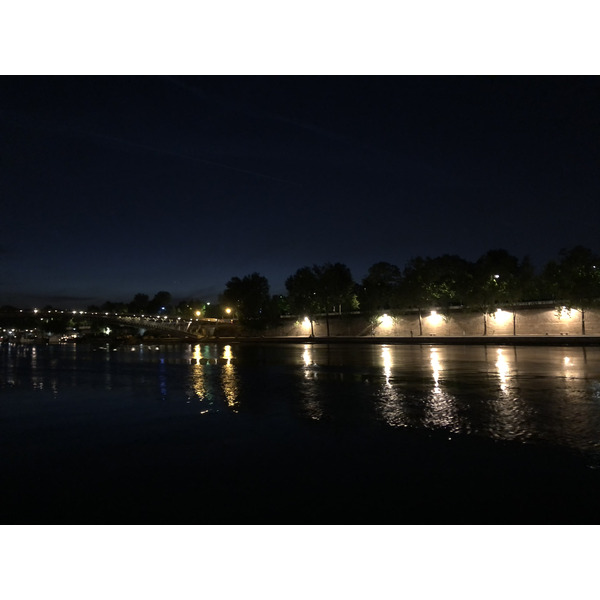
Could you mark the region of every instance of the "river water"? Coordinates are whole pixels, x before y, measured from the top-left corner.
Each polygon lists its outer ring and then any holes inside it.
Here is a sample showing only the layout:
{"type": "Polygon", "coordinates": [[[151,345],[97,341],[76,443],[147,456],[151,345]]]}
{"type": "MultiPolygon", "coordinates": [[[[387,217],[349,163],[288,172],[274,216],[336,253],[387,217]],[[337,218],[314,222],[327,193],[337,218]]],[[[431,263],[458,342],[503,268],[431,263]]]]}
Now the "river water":
{"type": "MultiPolygon", "coordinates": [[[[401,506],[424,506],[433,492],[475,486],[480,493],[522,467],[519,486],[540,474],[536,491],[581,467],[576,484],[591,492],[600,463],[600,348],[349,344],[220,344],[96,347],[80,345],[3,345],[0,356],[0,430],[3,458],[2,475],[11,488],[2,505],[3,522],[199,521],[204,522],[328,522],[345,513],[349,496],[362,501],[348,521],[379,521],[378,509],[386,521],[412,521],[388,498],[405,482],[415,500],[401,506]],[[368,484],[385,502],[360,491],[368,484]],[[312,504],[318,489],[324,494],[312,504]]],[[[454,506],[438,516],[419,516],[417,520],[428,522],[478,521],[474,513],[459,512],[465,495],[452,490],[454,506]]],[[[574,521],[572,501],[560,496],[565,510],[556,509],[544,518],[561,522],[574,521]]],[[[519,520],[513,512],[498,513],[491,521],[519,520]]],[[[528,508],[522,519],[537,522],[528,508]]],[[[487,498],[491,508],[498,489],[487,498]]]]}

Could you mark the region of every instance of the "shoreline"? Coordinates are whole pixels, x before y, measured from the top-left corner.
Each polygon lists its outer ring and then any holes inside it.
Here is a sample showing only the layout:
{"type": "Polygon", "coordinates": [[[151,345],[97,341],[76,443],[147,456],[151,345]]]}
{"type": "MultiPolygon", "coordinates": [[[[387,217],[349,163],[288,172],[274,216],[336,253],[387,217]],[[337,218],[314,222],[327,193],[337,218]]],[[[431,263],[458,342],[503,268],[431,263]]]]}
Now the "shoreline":
{"type": "Polygon", "coordinates": [[[249,343],[291,343],[314,344],[338,344],[342,343],[357,344],[423,345],[472,345],[545,346],[591,346],[600,345],[600,336],[566,335],[533,335],[529,336],[417,336],[413,337],[379,336],[362,337],[350,336],[318,337],[254,337],[216,338],[210,341],[222,342],[249,343]]]}
{"type": "Polygon", "coordinates": [[[7,343],[12,343],[26,345],[57,345],[67,343],[99,345],[144,345],[149,346],[165,344],[205,344],[210,343],[233,344],[374,344],[397,345],[494,345],[517,346],[600,346],[600,336],[562,335],[494,336],[431,336],[402,337],[396,336],[317,336],[313,337],[305,336],[226,336],[199,338],[186,337],[168,338],[154,338],[146,341],[142,340],[129,341],[104,339],[83,339],[73,342],[48,343],[48,341],[14,342],[3,342],[2,347],[7,343]]]}

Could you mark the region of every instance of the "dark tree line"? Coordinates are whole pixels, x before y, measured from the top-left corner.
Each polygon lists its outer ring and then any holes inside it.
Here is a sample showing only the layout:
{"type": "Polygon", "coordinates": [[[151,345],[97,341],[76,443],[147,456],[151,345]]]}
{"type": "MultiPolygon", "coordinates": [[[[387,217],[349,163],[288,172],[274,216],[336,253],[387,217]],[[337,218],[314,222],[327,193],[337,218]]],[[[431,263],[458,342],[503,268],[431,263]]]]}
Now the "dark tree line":
{"type": "Polygon", "coordinates": [[[246,329],[260,331],[278,319],[281,313],[279,297],[270,295],[270,288],[267,278],[255,272],[242,278],[234,277],[226,284],[226,288],[219,299],[222,306],[222,311],[231,311],[230,316],[238,320],[246,329]]]}
{"type": "Polygon", "coordinates": [[[298,269],[295,274],[289,277],[285,283],[288,294],[288,301],[292,312],[303,313],[309,318],[311,325],[311,335],[314,335],[314,320],[317,313],[325,313],[327,334],[330,334],[329,316],[331,312],[341,312],[343,307],[350,303],[355,289],[355,285],[350,270],[346,265],[339,263],[327,263],[323,265],[315,265],[298,269]]]}
{"type": "Polygon", "coordinates": [[[130,302],[114,302],[108,301],[99,306],[93,305],[86,308],[90,312],[117,314],[132,314],[154,316],[179,316],[183,318],[191,318],[201,316],[209,316],[216,317],[221,316],[215,307],[211,308],[210,304],[199,299],[192,298],[181,300],[175,305],[171,294],[166,291],[159,291],[152,298],[146,293],[137,293],[130,302]]]}
{"type": "Polygon", "coordinates": [[[455,255],[413,258],[402,268],[384,261],[372,265],[360,283],[355,283],[348,267],[340,263],[301,267],[285,281],[287,296],[277,300],[270,296],[268,280],[257,273],[244,277],[231,279],[222,298],[236,306],[236,316],[243,322],[254,321],[255,325],[266,325],[273,316],[277,317],[284,312],[305,316],[311,321],[311,335],[314,331],[313,323],[317,314],[324,315],[329,336],[329,314],[358,309],[373,320],[384,312],[392,314],[408,310],[417,310],[420,324],[422,314],[436,308],[445,318],[452,307],[460,307],[479,312],[483,320],[483,332],[487,334],[487,317],[501,307],[515,311],[519,304],[535,301],[554,301],[556,305],[579,310],[582,315],[582,333],[585,333],[585,310],[600,303],[600,257],[587,248],[577,247],[561,250],[557,260],[549,261],[538,274],[528,258],[519,259],[503,249],[489,250],[473,263],[455,255]]]}
{"type": "Polygon", "coordinates": [[[386,262],[374,263],[360,282],[355,282],[349,268],[341,263],[304,266],[288,277],[285,283],[287,295],[271,295],[268,279],[256,272],[242,277],[235,276],[230,279],[219,299],[220,305],[213,306],[198,299],[185,299],[174,305],[170,292],[160,291],[152,297],[139,292],[129,303],[106,303],[89,311],[180,316],[185,319],[200,316],[235,318],[246,330],[259,331],[277,322],[282,314],[293,314],[310,319],[312,333],[316,315],[324,315],[329,335],[329,318],[331,314],[358,310],[369,318],[375,319],[383,313],[393,314],[409,310],[417,311],[419,318],[434,308],[447,318],[450,308],[462,307],[482,314],[484,335],[487,331],[487,317],[500,307],[514,311],[519,304],[534,301],[553,301],[556,306],[581,311],[583,333],[585,333],[585,310],[600,304],[600,257],[587,248],[578,246],[561,250],[556,259],[548,262],[537,274],[528,258],[519,259],[503,249],[489,250],[475,261],[468,261],[456,255],[412,258],[403,268],[386,262]]]}
{"type": "Polygon", "coordinates": [[[41,329],[52,334],[62,334],[73,328],[75,324],[71,314],[66,314],[55,309],[49,305],[34,313],[28,312],[24,314],[17,308],[13,306],[5,305],[0,307],[0,327],[7,328],[12,328],[20,330],[27,329],[41,329]]]}

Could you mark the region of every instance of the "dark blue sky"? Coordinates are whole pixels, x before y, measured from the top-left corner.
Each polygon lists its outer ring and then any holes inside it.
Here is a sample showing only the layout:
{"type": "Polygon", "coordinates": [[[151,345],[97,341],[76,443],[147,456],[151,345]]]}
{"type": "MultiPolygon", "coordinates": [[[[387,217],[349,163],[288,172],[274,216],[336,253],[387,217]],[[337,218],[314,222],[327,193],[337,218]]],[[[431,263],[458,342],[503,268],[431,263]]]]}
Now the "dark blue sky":
{"type": "Polygon", "coordinates": [[[194,296],[214,301],[230,278],[257,271],[268,278],[273,293],[285,292],[284,280],[302,266],[330,261],[347,263],[358,282],[373,263],[384,260],[402,266],[413,256],[453,253],[473,261],[488,249],[503,248],[520,257],[529,255],[537,266],[556,256],[560,248],[581,244],[600,252],[597,230],[600,216],[600,79],[592,77],[416,76],[166,77],[5,77],[0,77],[0,200],[2,208],[0,251],[0,304],[82,306],[106,300],[130,300],[136,292],[170,291],[175,298],[194,296]]]}

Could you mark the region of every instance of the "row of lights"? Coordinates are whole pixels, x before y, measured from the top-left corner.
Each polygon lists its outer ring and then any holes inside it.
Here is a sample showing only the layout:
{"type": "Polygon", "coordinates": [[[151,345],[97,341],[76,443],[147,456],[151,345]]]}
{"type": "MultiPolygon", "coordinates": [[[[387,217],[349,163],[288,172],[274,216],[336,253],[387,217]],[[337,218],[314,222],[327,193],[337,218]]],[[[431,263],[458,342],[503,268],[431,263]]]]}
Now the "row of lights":
{"type": "MultiPolygon", "coordinates": [[[[500,325],[507,323],[514,315],[514,313],[498,308],[495,312],[493,316],[496,322],[500,325]]],[[[380,326],[387,329],[393,327],[394,319],[390,316],[385,314],[378,318],[380,326]]],[[[444,318],[433,309],[427,319],[430,324],[436,326],[441,324],[444,318]]],[[[568,320],[573,318],[572,311],[563,306],[560,313],[559,318],[568,320]]]]}
{"type": "MultiPolygon", "coordinates": [[[[513,317],[513,313],[498,308],[494,313],[493,317],[499,325],[505,324],[513,317]]],[[[386,329],[392,328],[394,324],[394,318],[387,314],[384,314],[378,318],[379,327],[386,329]]],[[[431,325],[436,326],[440,325],[443,320],[443,316],[433,309],[426,318],[431,325]]],[[[561,309],[559,319],[572,319],[573,317],[571,310],[563,306],[561,309]]],[[[310,319],[306,316],[302,322],[302,326],[306,329],[310,329],[310,319]]]]}
{"type": "MultiPolygon", "coordinates": [[[[383,314],[382,316],[378,318],[379,326],[385,329],[389,329],[393,327],[394,323],[394,318],[387,314],[383,314]]],[[[433,309],[426,318],[430,324],[436,326],[441,324],[444,318],[433,309]]]]}
{"type": "MultiPolygon", "coordinates": [[[[89,312],[81,310],[80,311],[72,310],[72,314],[89,314],[96,315],[101,314],[96,312],[89,312]]],[[[46,311],[49,313],[56,313],[63,314],[68,311],[61,310],[55,309],[54,311],[50,310],[46,311]]],[[[225,312],[229,317],[231,314],[233,309],[229,308],[225,308],[225,312]]],[[[198,310],[194,312],[197,317],[201,317],[201,312],[202,311],[198,310]]],[[[34,314],[38,314],[40,312],[38,308],[34,308],[33,311],[34,314]]],[[[163,314],[162,318],[166,319],[170,317],[163,314]]],[[[147,317],[143,313],[142,315],[138,315],[142,318],[147,317]]],[[[105,312],[104,315],[109,316],[110,312],[105,312]]],[[[119,316],[119,313],[114,313],[114,316],[119,316]]],[[[161,317],[161,315],[156,315],[156,317],[161,317]]],[[[139,317],[136,315],[132,315],[130,316],[139,317]]],[[[22,309],[18,312],[24,312],[22,309]]],[[[180,320],[181,316],[176,319],[180,320]]]]}
{"type": "MultiPolygon", "coordinates": [[[[513,314],[498,308],[494,315],[495,320],[500,324],[506,324],[513,314]]],[[[389,329],[393,327],[394,322],[394,318],[384,313],[378,320],[379,326],[385,329],[389,329]]],[[[427,318],[430,324],[434,326],[440,325],[444,318],[433,309],[427,318]]],[[[560,313],[559,319],[572,319],[571,310],[563,306],[560,313]]],[[[306,316],[302,322],[302,326],[306,329],[310,329],[311,321],[306,316]]],[[[89,314],[85,311],[79,311],[73,310],[72,314],[89,314]]],[[[232,308],[226,308],[225,312],[229,317],[232,312],[232,308]]],[[[196,317],[201,317],[201,311],[197,310],[195,313],[196,317]]],[[[36,314],[40,311],[37,308],[32,311],[36,314]]],[[[55,310],[54,312],[64,313],[64,311],[55,310]]],[[[166,319],[169,317],[163,314],[162,318],[166,319]]],[[[147,318],[143,313],[140,318],[147,318]]],[[[105,316],[109,316],[109,312],[105,312],[105,316]]],[[[159,319],[162,315],[156,315],[159,319]]],[[[177,320],[181,320],[181,317],[177,317],[177,320]]],[[[95,315],[100,313],[89,313],[95,315]]],[[[115,312],[114,316],[119,316],[115,312]]],[[[47,311],[50,313],[53,311],[47,311]]]]}

